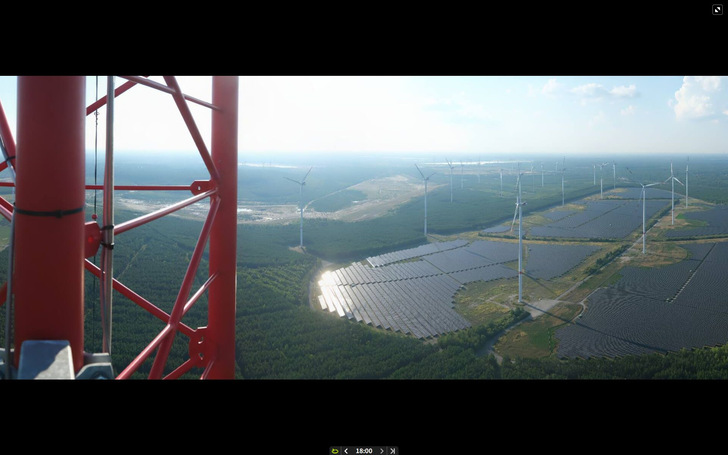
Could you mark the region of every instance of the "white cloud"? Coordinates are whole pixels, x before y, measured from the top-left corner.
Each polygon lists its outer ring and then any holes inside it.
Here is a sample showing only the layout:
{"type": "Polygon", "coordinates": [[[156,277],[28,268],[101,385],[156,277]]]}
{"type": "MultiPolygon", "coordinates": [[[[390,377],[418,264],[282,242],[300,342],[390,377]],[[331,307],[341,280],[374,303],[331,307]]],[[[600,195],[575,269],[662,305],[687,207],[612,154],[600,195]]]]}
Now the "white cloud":
{"type": "Polygon", "coordinates": [[[632,84],[629,86],[623,86],[615,87],[608,92],[614,97],[621,98],[629,97],[628,98],[636,97],[637,93],[636,85],[632,84]]]}
{"type": "Polygon", "coordinates": [[[596,83],[589,83],[574,87],[570,92],[581,97],[582,105],[589,101],[600,101],[606,99],[610,99],[633,98],[639,95],[635,84],[632,84],[628,86],[618,86],[608,90],[603,85],[596,83]]]}
{"type": "Polygon", "coordinates": [[[685,76],[681,87],[674,95],[674,100],[670,100],[669,104],[674,110],[677,119],[707,119],[714,118],[722,112],[725,114],[728,110],[728,93],[725,89],[725,83],[728,77],[724,76],[712,76],[708,77],[696,76],[685,76]]]}
{"type": "Polygon", "coordinates": [[[709,92],[716,91],[720,89],[721,81],[724,77],[716,76],[695,76],[693,79],[702,89],[709,92]]]}
{"type": "Polygon", "coordinates": [[[636,107],[632,105],[629,105],[629,106],[621,110],[621,115],[625,116],[630,115],[634,115],[636,107]]]}
{"type": "Polygon", "coordinates": [[[601,84],[593,83],[587,83],[589,84],[584,84],[571,89],[571,92],[582,97],[587,98],[601,98],[607,93],[601,84]]]}
{"type": "Polygon", "coordinates": [[[549,96],[556,94],[560,90],[563,85],[557,82],[556,79],[549,79],[540,92],[543,94],[549,96]]]}

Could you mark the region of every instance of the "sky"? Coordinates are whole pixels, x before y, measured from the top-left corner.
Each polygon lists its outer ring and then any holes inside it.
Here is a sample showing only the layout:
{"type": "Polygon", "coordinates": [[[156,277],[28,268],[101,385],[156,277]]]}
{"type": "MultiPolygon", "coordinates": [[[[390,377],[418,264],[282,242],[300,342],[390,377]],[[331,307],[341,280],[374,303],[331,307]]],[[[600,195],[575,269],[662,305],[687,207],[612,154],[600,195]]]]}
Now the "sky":
{"type": "MultiPolygon", "coordinates": [[[[728,76],[543,76],[240,76],[239,81],[239,152],[240,156],[323,152],[346,153],[441,153],[453,156],[503,157],[512,154],[586,155],[607,156],[626,154],[719,154],[728,152],[728,76]]],[[[197,150],[169,95],[139,85],[116,99],[114,131],[115,149],[141,152],[197,150]]],[[[0,100],[12,129],[16,127],[16,77],[0,75],[0,100]]],[[[211,101],[211,77],[186,76],[177,78],[184,93],[211,101]]],[[[100,110],[98,119],[89,115],[86,128],[88,149],[104,149],[105,109],[100,110]]],[[[191,104],[198,126],[209,146],[209,109],[191,104]]],[[[97,76],[87,77],[88,104],[96,97],[97,76]]],[[[98,78],[98,93],[106,93],[106,75],[98,78]]],[[[116,77],[117,86],[126,81],[116,77]]]]}

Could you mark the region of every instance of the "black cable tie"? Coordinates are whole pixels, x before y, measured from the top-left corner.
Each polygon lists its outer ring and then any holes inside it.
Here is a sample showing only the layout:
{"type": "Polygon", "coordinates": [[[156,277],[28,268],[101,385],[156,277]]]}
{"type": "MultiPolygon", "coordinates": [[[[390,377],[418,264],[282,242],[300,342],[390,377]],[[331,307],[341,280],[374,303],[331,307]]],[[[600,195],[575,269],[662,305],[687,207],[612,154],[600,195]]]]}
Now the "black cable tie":
{"type": "Polygon", "coordinates": [[[6,163],[16,158],[16,156],[11,156],[7,157],[4,161],[4,163],[6,163]]]}
{"type": "Polygon", "coordinates": [[[101,231],[106,230],[113,229],[114,227],[114,225],[104,225],[106,226],[100,227],[100,229],[101,231]]]}
{"type": "Polygon", "coordinates": [[[50,216],[60,218],[64,216],[73,214],[81,212],[84,210],[84,206],[75,209],[67,210],[45,211],[37,211],[27,210],[21,209],[14,205],[14,213],[32,216],[50,216]]]}
{"type": "Polygon", "coordinates": [[[104,242],[100,242],[100,245],[110,250],[113,250],[114,246],[114,243],[109,244],[104,242]]]}

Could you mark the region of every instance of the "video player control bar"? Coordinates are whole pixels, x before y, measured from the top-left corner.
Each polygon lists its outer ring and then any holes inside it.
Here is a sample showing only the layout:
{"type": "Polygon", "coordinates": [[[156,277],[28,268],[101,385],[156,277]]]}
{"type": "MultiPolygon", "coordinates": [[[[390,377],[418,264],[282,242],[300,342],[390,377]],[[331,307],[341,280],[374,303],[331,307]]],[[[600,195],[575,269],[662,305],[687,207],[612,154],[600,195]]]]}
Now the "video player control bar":
{"type": "Polygon", "coordinates": [[[329,455],[400,455],[399,446],[332,446],[329,450],[329,455]]]}

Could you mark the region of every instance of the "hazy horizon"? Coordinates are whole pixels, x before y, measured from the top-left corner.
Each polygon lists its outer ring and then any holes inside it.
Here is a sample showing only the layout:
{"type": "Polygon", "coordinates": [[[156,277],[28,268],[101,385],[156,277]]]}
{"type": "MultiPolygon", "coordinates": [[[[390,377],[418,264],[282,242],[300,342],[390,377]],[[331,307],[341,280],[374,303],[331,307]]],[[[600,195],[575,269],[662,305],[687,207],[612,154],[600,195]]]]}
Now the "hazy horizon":
{"type": "MultiPolygon", "coordinates": [[[[450,159],[536,155],[616,156],[637,154],[688,155],[725,153],[728,142],[728,76],[547,76],[241,76],[239,80],[239,155],[274,157],[299,154],[445,155],[450,159]]],[[[164,150],[196,150],[172,100],[165,94],[140,85],[119,96],[115,105],[115,149],[149,152],[164,150]]],[[[16,77],[0,76],[0,97],[11,128],[15,131],[16,99],[16,77]]],[[[177,78],[185,94],[210,101],[211,77],[184,76],[177,78]]],[[[99,111],[97,130],[95,115],[86,117],[87,148],[104,147],[105,109],[99,111]]],[[[204,138],[209,138],[209,109],[192,104],[190,108],[204,138]]],[[[88,76],[86,85],[88,102],[96,98],[96,77],[88,76]]],[[[98,77],[99,97],[105,92],[106,77],[98,77]]],[[[126,82],[119,76],[116,85],[126,82]]]]}

